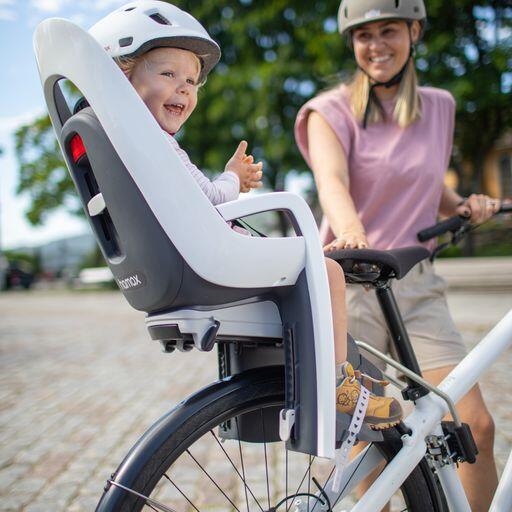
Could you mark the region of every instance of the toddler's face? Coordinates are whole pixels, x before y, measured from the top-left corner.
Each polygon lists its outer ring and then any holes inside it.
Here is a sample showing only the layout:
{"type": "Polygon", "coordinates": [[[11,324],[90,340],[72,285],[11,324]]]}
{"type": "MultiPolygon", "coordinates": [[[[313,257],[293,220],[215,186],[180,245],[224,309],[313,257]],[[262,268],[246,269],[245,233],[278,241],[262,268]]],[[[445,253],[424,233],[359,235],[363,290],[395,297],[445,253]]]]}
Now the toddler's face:
{"type": "Polygon", "coordinates": [[[172,134],[176,133],[192,113],[197,103],[197,93],[200,70],[200,62],[196,55],[189,51],[175,48],[157,48],[147,53],[134,67],[129,77],[132,84],[163,130],[172,134]]]}

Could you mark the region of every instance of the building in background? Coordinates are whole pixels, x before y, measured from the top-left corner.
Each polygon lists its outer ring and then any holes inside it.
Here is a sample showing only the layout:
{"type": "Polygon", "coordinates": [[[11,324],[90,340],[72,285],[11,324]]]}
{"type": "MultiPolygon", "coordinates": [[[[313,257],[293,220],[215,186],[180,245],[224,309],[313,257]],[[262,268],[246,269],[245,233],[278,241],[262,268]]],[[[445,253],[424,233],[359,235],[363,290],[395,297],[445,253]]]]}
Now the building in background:
{"type": "MultiPolygon", "coordinates": [[[[493,148],[484,159],[483,174],[479,191],[493,197],[504,199],[512,199],[512,131],[508,131],[501,138],[497,140],[493,148]]],[[[464,161],[461,165],[461,171],[463,175],[464,183],[461,183],[461,178],[455,169],[449,169],[444,182],[451,188],[463,193],[464,185],[468,186],[472,182],[473,166],[472,162],[464,161]]]]}
{"type": "Polygon", "coordinates": [[[96,250],[96,242],[92,234],[88,233],[55,240],[39,246],[29,247],[18,247],[8,253],[23,254],[31,256],[37,261],[37,271],[49,277],[55,277],[76,275],[83,265],[85,260],[96,250]]]}
{"type": "Polygon", "coordinates": [[[37,247],[41,269],[44,273],[51,273],[58,276],[64,274],[76,274],[86,258],[96,249],[96,242],[92,234],[84,234],[53,241],[37,247]]]}
{"type": "Polygon", "coordinates": [[[508,198],[512,198],[512,131],[509,131],[497,141],[494,147],[485,160],[484,169],[483,184],[486,191],[489,195],[503,199],[508,198]]]}

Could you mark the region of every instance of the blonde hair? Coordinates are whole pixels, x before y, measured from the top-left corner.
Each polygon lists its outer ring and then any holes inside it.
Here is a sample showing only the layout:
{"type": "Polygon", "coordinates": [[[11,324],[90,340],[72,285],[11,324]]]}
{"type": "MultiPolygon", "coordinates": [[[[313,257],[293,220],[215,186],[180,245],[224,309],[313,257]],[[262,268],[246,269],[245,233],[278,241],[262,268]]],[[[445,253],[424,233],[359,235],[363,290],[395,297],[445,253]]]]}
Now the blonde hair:
{"type": "Polygon", "coordinates": [[[136,65],[143,57],[142,55],[137,57],[114,57],[114,61],[129,79],[136,65]]]}
{"type": "MultiPolygon", "coordinates": [[[[418,91],[418,81],[412,58],[401,80],[396,98],[396,102],[393,114],[393,118],[401,128],[405,128],[421,118],[421,103],[418,91]]],[[[371,83],[369,78],[363,71],[358,69],[349,85],[349,100],[355,116],[361,122],[363,121],[367,105],[370,98],[370,93],[371,83]]],[[[370,109],[368,117],[368,123],[376,123],[386,120],[386,114],[380,102],[373,100],[370,105],[370,109]]]]}

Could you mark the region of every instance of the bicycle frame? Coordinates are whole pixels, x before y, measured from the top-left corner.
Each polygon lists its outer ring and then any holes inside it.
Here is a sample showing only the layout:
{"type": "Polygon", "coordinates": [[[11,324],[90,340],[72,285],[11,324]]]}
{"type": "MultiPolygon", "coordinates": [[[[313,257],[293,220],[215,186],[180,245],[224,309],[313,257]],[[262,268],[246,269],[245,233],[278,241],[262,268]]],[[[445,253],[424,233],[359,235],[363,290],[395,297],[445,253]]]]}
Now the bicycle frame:
{"type": "MultiPolygon", "coordinates": [[[[402,437],[403,447],[360,499],[351,512],[366,512],[382,509],[425,455],[427,447],[426,437],[430,435],[442,435],[441,420],[449,411],[447,401],[432,392],[418,399],[413,412],[403,422],[410,432],[402,437]]],[[[454,402],[458,401],[476,384],[480,377],[496,360],[505,351],[512,346],[512,309],[441,383],[437,388],[454,402]]],[[[472,512],[453,463],[435,467],[451,511],[472,512]]],[[[370,446],[350,463],[345,471],[342,486],[349,480],[353,480],[352,484],[343,491],[343,495],[347,494],[354,486],[374,470],[382,459],[375,447],[370,446]]],[[[511,452],[489,512],[500,512],[512,509],[512,454],[511,452]]],[[[398,368],[404,367],[374,349],[370,349],[373,354],[398,368]]],[[[333,493],[330,485],[326,485],[325,489],[333,504],[340,499],[339,494],[333,493]]],[[[300,504],[296,511],[307,511],[307,504],[300,504]]],[[[364,349],[369,348],[365,343],[358,343],[364,349]]]]}

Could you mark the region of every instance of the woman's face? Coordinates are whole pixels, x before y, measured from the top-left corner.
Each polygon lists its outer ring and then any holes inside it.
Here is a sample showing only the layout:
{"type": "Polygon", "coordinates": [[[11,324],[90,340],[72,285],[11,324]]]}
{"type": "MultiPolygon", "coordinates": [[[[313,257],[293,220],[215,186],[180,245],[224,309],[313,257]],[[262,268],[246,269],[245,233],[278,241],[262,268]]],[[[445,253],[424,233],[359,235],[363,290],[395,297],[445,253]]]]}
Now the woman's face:
{"type": "Polygon", "coordinates": [[[420,32],[420,24],[416,21],[409,27],[404,20],[384,20],[366,24],[354,29],[352,37],[355,57],[358,64],[364,71],[376,81],[381,82],[386,82],[399,72],[409,57],[411,40],[417,42],[420,32]]]}

